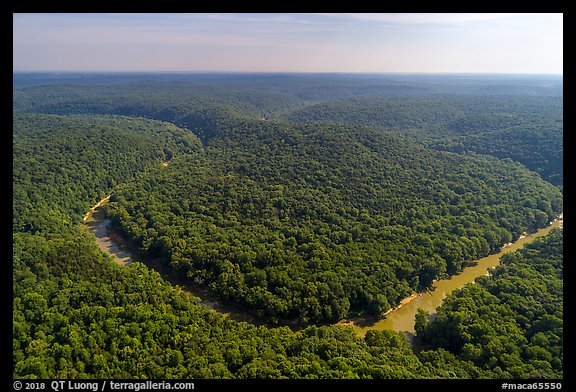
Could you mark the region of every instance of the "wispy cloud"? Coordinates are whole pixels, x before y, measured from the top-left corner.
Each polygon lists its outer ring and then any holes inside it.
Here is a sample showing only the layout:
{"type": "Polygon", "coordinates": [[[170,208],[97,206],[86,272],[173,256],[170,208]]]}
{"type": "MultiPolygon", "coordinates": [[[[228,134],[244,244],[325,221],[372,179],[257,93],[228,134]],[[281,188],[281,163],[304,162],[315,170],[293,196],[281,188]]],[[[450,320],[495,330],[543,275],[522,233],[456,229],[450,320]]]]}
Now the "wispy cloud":
{"type": "Polygon", "coordinates": [[[347,18],[356,20],[397,23],[424,24],[457,24],[475,22],[498,20],[510,18],[522,14],[500,13],[342,13],[338,14],[318,14],[320,15],[341,18],[347,18]]]}

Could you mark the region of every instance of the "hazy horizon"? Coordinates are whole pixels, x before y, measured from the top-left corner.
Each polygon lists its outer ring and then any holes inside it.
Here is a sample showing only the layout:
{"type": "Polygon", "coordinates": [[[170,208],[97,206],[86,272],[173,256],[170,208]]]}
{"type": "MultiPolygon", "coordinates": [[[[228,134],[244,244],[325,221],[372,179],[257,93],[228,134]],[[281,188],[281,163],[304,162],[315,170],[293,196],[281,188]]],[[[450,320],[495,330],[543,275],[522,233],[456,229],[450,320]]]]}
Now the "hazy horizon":
{"type": "Polygon", "coordinates": [[[423,76],[427,75],[434,76],[460,76],[517,76],[541,76],[562,77],[564,73],[555,73],[543,72],[539,73],[503,72],[452,72],[448,71],[444,72],[408,72],[396,71],[380,72],[360,71],[356,72],[348,71],[301,71],[297,72],[293,71],[215,71],[209,70],[173,71],[159,69],[161,70],[136,70],[132,71],[128,70],[123,71],[105,70],[98,70],[94,71],[88,70],[84,71],[80,70],[13,70],[13,74],[60,74],[64,75],[69,74],[152,74],[160,75],[164,74],[168,75],[177,74],[210,74],[233,75],[237,74],[272,75],[367,75],[381,76],[390,75],[410,75],[423,76]]]}
{"type": "Polygon", "coordinates": [[[168,73],[347,73],[370,74],[400,73],[413,74],[478,74],[563,75],[563,14],[557,14],[226,14],[35,14],[13,13],[13,72],[168,73]]]}

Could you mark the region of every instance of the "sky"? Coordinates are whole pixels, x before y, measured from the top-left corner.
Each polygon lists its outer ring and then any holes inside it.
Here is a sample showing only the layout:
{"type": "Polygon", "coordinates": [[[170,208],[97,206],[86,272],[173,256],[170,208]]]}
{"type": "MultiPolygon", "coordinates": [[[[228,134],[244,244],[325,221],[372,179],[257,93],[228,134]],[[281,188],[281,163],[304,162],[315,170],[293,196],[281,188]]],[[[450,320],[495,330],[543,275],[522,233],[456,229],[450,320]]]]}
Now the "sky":
{"type": "Polygon", "coordinates": [[[207,13],[196,14],[138,13],[130,14],[14,13],[13,18],[13,71],[150,72],[376,72],[563,74],[563,14],[498,14],[488,13],[466,14],[435,14],[431,13],[387,14],[362,13],[358,14],[229,14],[207,13]]]}

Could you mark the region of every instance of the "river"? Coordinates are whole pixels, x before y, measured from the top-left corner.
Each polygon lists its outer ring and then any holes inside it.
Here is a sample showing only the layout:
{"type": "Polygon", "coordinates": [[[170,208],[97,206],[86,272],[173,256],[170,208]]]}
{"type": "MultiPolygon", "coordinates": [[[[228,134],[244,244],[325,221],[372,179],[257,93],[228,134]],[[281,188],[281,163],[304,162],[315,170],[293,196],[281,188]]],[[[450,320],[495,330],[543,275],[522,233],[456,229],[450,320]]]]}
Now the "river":
{"type": "MultiPolygon", "coordinates": [[[[550,230],[556,227],[562,227],[562,213],[560,219],[556,220],[549,226],[529,235],[520,237],[515,243],[506,245],[499,253],[493,254],[478,260],[476,265],[465,268],[461,273],[450,278],[433,282],[431,290],[417,294],[403,300],[399,306],[386,313],[383,319],[377,320],[358,319],[338,323],[345,325],[352,325],[354,329],[360,336],[364,336],[367,331],[373,329],[388,329],[403,332],[414,333],[414,322],[417,309],[421,308],[432,314],[450,292],[472,282],[478,277],[487,274],[488,270],[497,266],[500,258],[503,254],[516,250],[542,236],[548,234],[550,230]]],[[[163,264],[158,260],[141,260],[136,257],[137,251],[119,236],[109,229],[109,220],[104,216],[103,207],[110,199],[109,195],[100,201],[86,213],[83,226],[95,235],[99,248],[113,257],[114,262],[126,266],[133,262],[138,261],[157,271],[166,280],[181,287],[186,291],[200,298],[202,304],[220,312],[237,321],[247,321],[261,325],[266,325],[262,321],[250,316],[247,310],[230,303],[223,303],[217,300],[216,296],[204,287],[200,287],[177,275],[170,267],[163,264]]]]}
{"type": "Polygon", "coordinates": [[[386,329],[402,332],[414,333],[415,316],[419,307],[433,314],[442,303],[445,297],[452,291],[462,287],[466,284],[474,281],[477,277],[488,274],[488,270],[499,265],[501,256],[506,253],[514,251],[532,242],[537,238],[546,235],[555,227],[562,227],[562,213],[559,219],[555,220],[551,225],[536,232],[519,238],[516,242],[506,245],[501,251],[478,260],[476,265],[465,268],[461,273],[450,278],[434,282],[430,290],[405,299],[400,306],[388,312],[382,319],[375,321],[360,319],[344,324],[351,324],[355,330],[360,336],[364,336],[367,331],[373,329],[381,330],[386,329]]]}
{"type": "Polygon", "coordinates": [[[91,232],[95,235],[97,243],[100,249],[114,258],[114,262],[125,266],[134,261],[134,258],[131,251],[125,246],[124,242],[114,238],[114,234],[108,231],[109,220],[105,218],[102,206],[103,207],[109,200],[111,195],[107,195],[87,212],[83,220],[83,225],[91,232]]]}

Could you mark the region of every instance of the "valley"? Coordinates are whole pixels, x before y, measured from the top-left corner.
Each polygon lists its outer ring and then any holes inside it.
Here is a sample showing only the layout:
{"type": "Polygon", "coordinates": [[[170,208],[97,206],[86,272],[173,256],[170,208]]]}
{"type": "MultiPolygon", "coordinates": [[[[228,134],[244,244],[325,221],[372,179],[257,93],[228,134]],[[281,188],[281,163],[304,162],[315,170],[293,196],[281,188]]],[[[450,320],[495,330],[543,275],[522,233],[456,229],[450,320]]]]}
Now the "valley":
{"type": "Polygon", "coordinates": [[[13,93],[13,327],[14,341],[13,372],[15,377],[72,378],[562,378],[562,235],[557,218],[563,211],[563,111],[561,78],[531,75],[507,79],[501,76],[480,75],[466,79],[457,76],[248,74],[67,75],[15,74],[13,93]],[[448,281],[454,286],[429,308],[424,302],[448,281]],[[464,277],[488,256],[493,272],[464,277]],[[505,318],[511,341],[501,341],[497,320],[505,318]],[[423,344],[413,351],[405,331],[423,344]],[[508,251],[497,268],[501,248],[508,251]],[[344,320],[355,320],[354,325],[337,325],[344,320]],[[400,327],[394,319],[406,312],[400,327]]]}

